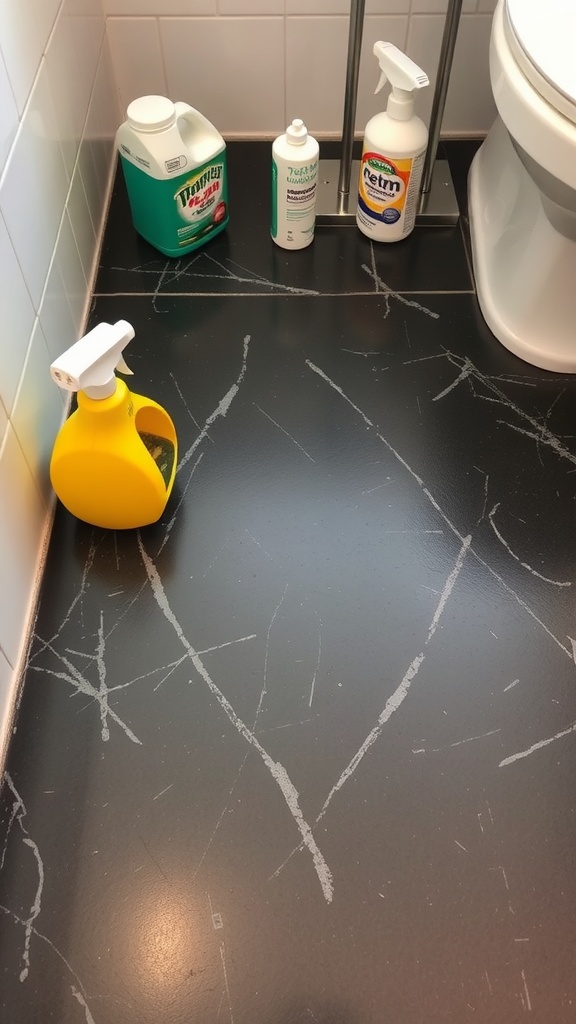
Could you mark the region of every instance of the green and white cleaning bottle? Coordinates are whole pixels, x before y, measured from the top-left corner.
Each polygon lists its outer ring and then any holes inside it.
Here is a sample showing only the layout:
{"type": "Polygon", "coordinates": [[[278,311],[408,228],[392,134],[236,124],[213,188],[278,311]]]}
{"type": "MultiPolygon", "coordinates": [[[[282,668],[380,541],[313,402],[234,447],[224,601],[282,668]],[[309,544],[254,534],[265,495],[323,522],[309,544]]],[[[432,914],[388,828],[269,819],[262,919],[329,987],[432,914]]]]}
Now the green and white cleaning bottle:
{"type": "Polygon", "coordinates": [[[179,257],[198,248],[225,228],[229,219],[228,208],[225,142],[215,127],[197,110],[183,102],[174,102],[162,96],[143,96],[129,104],[127,111],[127,120],[117,131],[116,140],[128,193],[134,227],[147,241],[167,256],[179,257]]]}
{"type": "Polygon", "coordinates": [[[302,120],[294,119],[286,131],[274,141],[272,148],[272,201],[271,236],[275,243],[284,249],[300,249],[309,245],[314,237],[316,194],[317,190],[319,145],[315,138],[309,135],[302,120]]]}
{"type": "Polygon", "coordinates": [[[377,41],[372,49],[379,62],[381,73],[376,93],[389,81],[392,87],[386,110],[373,116],[366,125],[360,170],[356,222],[361,232],[376,241],[394,242],[406,237],[414,228],[428,134],[426,126],[420,118],[414,115],[414,91],[429,85],[426,73],[390,42],[377,41]]]}

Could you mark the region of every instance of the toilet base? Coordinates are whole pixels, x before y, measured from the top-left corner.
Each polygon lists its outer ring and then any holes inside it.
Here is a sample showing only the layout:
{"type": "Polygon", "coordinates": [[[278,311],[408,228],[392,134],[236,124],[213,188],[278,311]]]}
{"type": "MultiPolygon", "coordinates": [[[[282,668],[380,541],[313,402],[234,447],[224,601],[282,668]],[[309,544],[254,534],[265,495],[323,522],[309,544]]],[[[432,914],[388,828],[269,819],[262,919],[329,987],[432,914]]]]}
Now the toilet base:
{"type": "Polygon", "coordinates": [[[576,243],[554,229],[545,215],[540,194],[519,158],[502,120],[498,118],[475,157],[469,173],[469,205],[474,271],[479,304],[485,320],[497,339],[517,356],[536,366],[557,372],[576,373],[576,243]]]}

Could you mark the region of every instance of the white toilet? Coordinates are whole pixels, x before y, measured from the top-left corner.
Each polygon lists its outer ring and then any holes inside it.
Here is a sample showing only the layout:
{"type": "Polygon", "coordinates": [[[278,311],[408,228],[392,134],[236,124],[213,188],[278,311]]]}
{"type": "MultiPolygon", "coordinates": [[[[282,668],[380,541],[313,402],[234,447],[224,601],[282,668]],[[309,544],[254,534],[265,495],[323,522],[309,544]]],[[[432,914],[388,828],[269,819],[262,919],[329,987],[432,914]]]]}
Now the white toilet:
{"type": "Polygon", "coordinates": [[[469,202],[474,270],[479,303],[486,322],[503,345],[528,362],[552,371],[576,373],[576,0],[500,0],[494,15],[490,48],[490,79],[499,116],[475,157],[469,175],[469,202]]]}

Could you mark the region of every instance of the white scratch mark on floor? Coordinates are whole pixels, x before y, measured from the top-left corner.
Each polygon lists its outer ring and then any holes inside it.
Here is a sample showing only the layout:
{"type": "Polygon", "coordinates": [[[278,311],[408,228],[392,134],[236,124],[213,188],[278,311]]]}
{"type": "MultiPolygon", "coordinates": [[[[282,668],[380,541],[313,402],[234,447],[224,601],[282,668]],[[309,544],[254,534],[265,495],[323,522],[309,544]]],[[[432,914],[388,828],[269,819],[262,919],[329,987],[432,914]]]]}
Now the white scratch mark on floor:
{"type": "Polygon", "coordinates": [[[484,972],[488,987],[490,995],[494,994],[493,993],[492,987],[489,976],[487,971],[485,970],[484,972]]]}
{"type": "Polygon", "coordinates": [[[218,644],[202,650],[198,652],[199,656],[226,648],[226,647],[245,642],[256,638],[258,634],[250,634],[239,638],[218,644]]]}
{"type": "Polygon", "coordinates": [[[369,268],[366,264],[362,264],[361,268],[373,281],[375,285],[375,291],[381,293],[386,297],[387,303],[387,307],[385,317],[387,317],[390,310],[389,299],[393,298],[409,307],[415,308],[434,319],[439,319],[439,314],[432,311],[426,307],[414,300],[410,300],[401,294],[393,290],[387,285],[382,280],[377,273],[374,246],[372,241],[370,242],[371,260],[371,265],[369,268]]]}
{"type": "Polygon", "coordinates": [[[529,756],[536,751],[545,747],[570,734],[576,730],[576,721],[567,728],[548,738],[537,742],[528,748],[510,756],[504,759],[500,762],[499,767],[507,766],[519,760],[529,756]]]}
{"type": "Polygon", "coordinates": [[[389,481],[386,482],[369,489],[361,491],[362,495],[372,494],[378,490],[383,488],[389,486],[389,481]]]}
{"type": "Polygon", "coordinates": [[[144,548],[140,534],[138,534],[138,542],[141,555],[156,602],[187,652],[197,672],[206,684],[233,726],[246,741],[257,751],[270,774],[278,786],[306,847],[309,851],[326,901],[331,903],[333,896],[333,885],[332,874],[315,840],[310,826],[305,819],[300,808],[298,793],[285,768],[280,762],[274,760],[261,744],[253,733],[237,714],[228,700],[211,677],[198,654],[186,637],[179,622],[171,608],[156,567],[144,548]]]}
{"type": "Polygon", "coordinates": [[[509,684],[504,688],[503,692],[506,692],[517,685],[520,681],[519,679],[515,679],[514,681],[509,684]]]}
{"type": "MultiPolygon", "coordinates": [[[[375,431],[377,437],[404,468],[420,488],[425,496],[454,535],[462,542],[464,537],[445,513],[421,478],[382,434],[378,430],[375,425],[366,415],[344,392],[341,388],[310,360],[306,360],[306,364],[353,408],[367,425],[375,431]]],[[[536,614],[533,610],[506,582],[501,575],[484,560],[472,546],[470,552],[476,560],[493,578],[497,580],[506,592],[511,595],[526,612],[567,655],[572,659],[572,653],[536,614]]]]}
{"type": "MultiPolygon", "coordinates": [[[[423,649],[412,661],[399,685],[394,692],[388,699],[383,710],[379,716],[377,723],[370,732],[333,787],[325,801],[318,817],[317,822],[324,816],[333,797],[342,787],[355,771],[367,752],[379,737],[385,725],[392,716],[400,707],[407,696],[412,683],[425,659],[425,653],[423,649]]],[[[455,585],[463,566],[465,557],[470,545],[471,537],[467,536],[464,540],[455,564],[447,579],[424,643],[424,648],[429,644],[436,631],[442,614],[455,585]]]]}
{"type": "Polygon", "coordinates": [[[187,481],[181,492],[179,499],[176,505],[172,516],[166,527],[165,534],[159,549],[157,553],[157,557],[163,549],[170,537],[171,532],[176,522],[178,514],[182,504],[185,499],[188,490],[197,469],[205,453],[201,452],[192,468],[187,481]]]}
{"type": "Polygon", "coordinates": [[[527,1010],[532,1012],[532,1006],[524,969],[522,969],[521,973],[523,982],[526,1001],[527,1010]]]}
{"type": "Polygon", "coordinates": [[[322,627],[322,623],[317,614],[315,613],[319,619],[318,634],[318,648],[316,665],[315,666],[312,680],[309,701],[309,707],[313,706],[312,705],[314,695],[317,676],[320,664],[322,645],[321,641],[322,637],[321,631],[322,627]]]}
{"type": "Polygon", "coordinates": [[[433,753],[440,752],[479,740],[494,735],[501,733],[501,727],[482,734],[475,735],[437,748],[419,748],[416,750],[412,749],[412,753],[433,753]]]}
{"type": "MultiPolygon", "coordinates": [[[[118,724],[133,743],[142,745],[140,740],[110,706],[108,702],[108,689],[96,689],[80,672],[72,662],[48,643],[47,647],[68,671],[61,672],[33,665],[29,666],[32,670],[42,672],[63,680],[73,687],[75,694],[81,693],[90,697],[99,704],[102,719],[109,717],[118,724]]],[[[97,660],[97,655],[82,655],[92,661],[97,660]]],[[[102,739],[106,738],[103,732],[102,739]]]]}
{"type": "Polygon", "coordinates": [[[271,416],[260,407],[257,403],[253,402],[253,405],[273,424],[292,441],[297,448],[313,463],[315,463],[315,459],[311,456],[295,438],[271,416]]]}
{"type": "Polygon", "coordinates": [[[34,653],[30,659],[30,664],[51,644],[60,636],[64,628],[67,624],[77,604],[80,602],[82,611],[82,604],[84,595],[88,585],[88,576],[93,564],[98,544],[95,543],[92,535],[88,553],[83,569],[80,587],[72,601],[56,633],[47,641],[37,636],[40,646],[34,653]]]}
{"type": "Polygon", "coordinates": [[[499,507],[500,503],[494,505],[488,517],[490,524],[495,535],[511,556],[515,560],[524,568],[533,575],[541,580],[550,584],[561,588],[568,587],[572,585],[570,581],[560,581],[554,580],[543,575],[526,563],[513,551],[508,543],[504,538],[494,522],[494,515],[499,507]]]}
{"type": "Polygon", "coordinates": [[[454,839],[455,844],[466,853],[468,852],[467,848],[464,847],[459,841],[455,840],[454,839]]]}
{"type": "Polygon", "coordinates": [[[228,1001],[230,1017],[230,1024],[234,1024],[234,1017],[231,999],[228,979],[226,966],[225,949],[225,945],[223,941],[220,945],[220,955],[222,966],[226,993],[228,1001]]]}
{"type": "Polygon", "coordinates": [[[218,404],[216,408],[206,420],[204,426],[193,443],[184,454],[178,463],[177,472],[179,472],[192,456],[207,435],[210,428],[216,420],[220,417],[224,418],[227,414],[230,407],[239,390],[245,375],[247,363],[247,358],[250,339],[250,334],[244,338],[243,349],[243,360],[241,369],[238,378],[218,404]]]}
{"type": "Polygon", "coordinates": [[[74,985],[71,985],[71,992],[74,997],[82,1007],[84,1009],[85,1015],[86,1024],[95,1024],[94,1019],[83,995],[74,985]]]}
{"type": "Polygon", "coordinates": [[[173,783],[169,785],[155,796],[152,798],[152,802],[158,799],[171,789],[174,785],[176,783],[173,783]]]}
{"type": "MultiPolygon", "coordinates": [[[[4,778],[14,798],[14,803],[12,809],[9,826],[9,831],[16,819],[23,835],[22,841],[24,845],[30,848],[35,858],[38,876],[38,882],[34,900],[30,908],[30,913],[28,919],[22,921],[25,934],[24,950],[22,954],[23,968],[20,973],[19,978],[21,982],[25,981],[29,974],[30,964],[30,949],[31,939],[34,929],[34,923],[41,911],[41,906],[44,884],[44,864],[37,845],[30,837],[29,833],[24,823],[24,819],[27,815],[27,811],[23,801],[9,773],[5,771],[4,778]]],[[[4,862],[5,849],[2,860],[4,862]]]]}
{"type": "Polygon", "coordinates": [[[433,397],[432,401],[439,401],[452,391],[459,384],[473,374],[474,374],[475,368],[469,359],[467,357],[464,361],[464,365],[458,377],[447,387],[442,391],[433,397]]]}
{"type": "MultiPolygon", "coordinates": [[[[172,372],[170,372],[170,376],[186,410],[190,418],[198,430],[201,429],[199,424],[193,415],[184,396],[176,378],[172,372]]],[[[210,437],[209,440],[213,440],[210,437]]]]}

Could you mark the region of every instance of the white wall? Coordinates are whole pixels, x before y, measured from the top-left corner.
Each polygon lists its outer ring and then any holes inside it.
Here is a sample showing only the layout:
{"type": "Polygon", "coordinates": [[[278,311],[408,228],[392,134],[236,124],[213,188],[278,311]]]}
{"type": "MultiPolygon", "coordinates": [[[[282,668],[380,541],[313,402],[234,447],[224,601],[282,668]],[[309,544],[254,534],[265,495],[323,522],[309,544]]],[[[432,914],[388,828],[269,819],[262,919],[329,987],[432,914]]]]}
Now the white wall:
{"type": "Polygon", "coordinates": [[[53,358],[78,338],[84,321],[108,189],[118,111],[101,0],[0,0],[0,16],[0,380],[0,764],[3,752],[52,504],[47,468],[53,440],[65,413],[63,394],[50,382],[49,365],[53,358]]]}
{"type": "MultiPolygon", "coordinates": [[[[209,117],[227,138],[275,136],[295,116],[304,118],[310,131],[320,137],[338,137],[342,128],[350,0],[103,0],[116,80],[123,112],[134,97],[155,92],[191,103],[209,117]]],[[[447,0],[366,0],[356,128],[361,133],[368,118],[382,108],[382,97],[374,98],[378,69],[371,49],[375,40],[386,38],[402,48],[428,72],[432,85],[418,97],[417,111],[428,120],[444,22],[447,0]]],[[[443,135],[477,135],[488,130],[495,114],[488,78],[488,45],[494,0],[463,0],[461,21],[443,128],[443,135]]]]}

